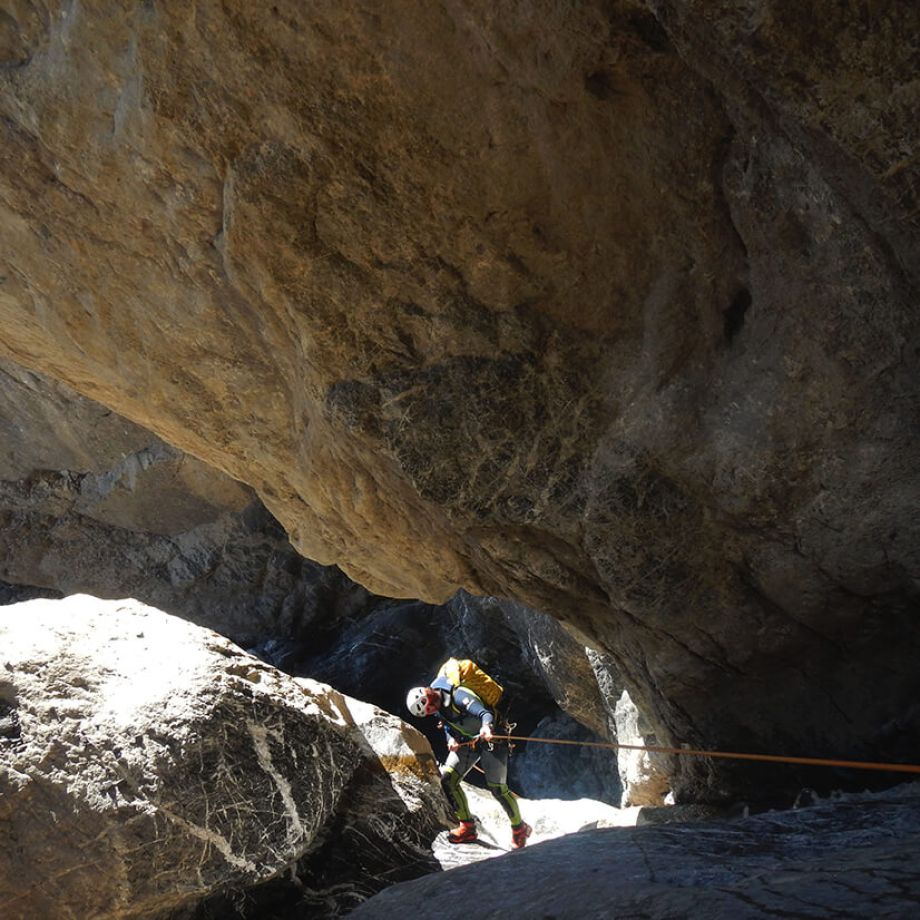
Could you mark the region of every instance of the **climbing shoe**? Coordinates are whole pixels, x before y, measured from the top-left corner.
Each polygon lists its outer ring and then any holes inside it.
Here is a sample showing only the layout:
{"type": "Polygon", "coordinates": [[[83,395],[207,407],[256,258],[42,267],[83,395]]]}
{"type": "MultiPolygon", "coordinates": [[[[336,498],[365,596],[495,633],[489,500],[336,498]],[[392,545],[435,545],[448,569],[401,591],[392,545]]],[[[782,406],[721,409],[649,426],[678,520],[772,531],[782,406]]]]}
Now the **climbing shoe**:
{"type": "Polygon", "coordinates": [[[455,844],[471,843],[476,841],[478,837],[474,821],[461,821],[458,827],[452,830],[448,835],[448,843],[455,844]]]}
{"type": "Polygon", "coordinates": [[[518,849],[525,846],[528,838],[532,833],[532,827],[526,823],[523,822],[516,826],[512,827],[512,844],[513,848],[518,849]]]}

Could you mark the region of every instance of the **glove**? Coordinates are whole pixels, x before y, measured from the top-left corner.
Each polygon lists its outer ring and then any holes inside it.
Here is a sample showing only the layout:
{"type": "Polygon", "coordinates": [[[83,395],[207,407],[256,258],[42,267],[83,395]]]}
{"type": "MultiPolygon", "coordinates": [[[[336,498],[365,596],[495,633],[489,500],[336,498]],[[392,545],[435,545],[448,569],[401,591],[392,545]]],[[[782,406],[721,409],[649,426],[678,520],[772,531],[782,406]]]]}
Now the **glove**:
{"type": "Polygon", "coordinates": [[[479,735],[479,740],[489,742],[493,740],[493,735],[492,728],[490,724],[486,724],[481,727],[479,735]]]}
{"type": "Polygon", "coordinates": [[[459,750],[460,746],[459,742],[454,739],[450,739],[447,743],[447,747],[450,752],[455,752],[459,750]]]}

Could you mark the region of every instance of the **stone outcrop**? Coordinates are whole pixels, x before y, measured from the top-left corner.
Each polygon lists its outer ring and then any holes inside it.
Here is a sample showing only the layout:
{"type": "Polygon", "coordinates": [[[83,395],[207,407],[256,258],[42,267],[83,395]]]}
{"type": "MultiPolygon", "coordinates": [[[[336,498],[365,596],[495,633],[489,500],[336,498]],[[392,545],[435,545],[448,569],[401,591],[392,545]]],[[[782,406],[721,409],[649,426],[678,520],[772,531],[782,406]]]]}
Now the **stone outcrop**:
{"type": "MultiPolygon", "coordinates": [[[[518,600],[567,620],[612,657],[659,738],[702,746],[888,758],[916,756],[918,660],[918,359],[917,83],[913,44],[920,8],[904,0],[868,15],[853,4],[664,0],[564,3],[417,2],[252,5],[244,0],[136,3],[16,3],[0,22],[0,351],[55,376],[256,490],[307,557],[340,565],[372,591],[442,602],[457,587],[518,600]]],[[[712,796],[765,785],[762,773],[686,767],[676,783],[685,792],[712,796]]]]}
{"type": "Polygon", "coordinates": [[[621,806],[658,806],[663,804],[671,791],[674,764],[672,755],[642,751],[635,748],[659,746],[657,737],[649,730],[645,720],[625,690],[615,704],[616,734],[619,744],[631,746],[618,749],[618,765],[622,792],[621,806]]]}
{"type": "Polygon", "coordinates": [[[687,917],[742,918],[808,917],[817,919],[913,917],[920,892],[920,876],[913,854],[920,840],[920,791],[915,784],[881,794],[846,797],[796,811],[766,814],[741,820],[585,831],[530,847],[508,859],[492,859],[392,888],[377,896],[353,913],[355,920],[409,916],[459,920],[514,916],[554,917],[558,920],[604,920],[611,917],[647,917],[656,920],[683,920],[687,917]]]}
{"type": "Polygon", "coordinates": [[[133,601],[109,602],[76,595],[65,600],[37,600],[3,608],[0,619],[0,912],[6,918],[160,917],[176,913],[208,897],[242,890],[293,869],[298,876],[303,902],[354,903],[396,878],[413,877],[437,867],[427,848],[445,819],[434,759],[423,737],[391,716],[315,682],[291,679],[213,633],[133,601]],[[335,862],[359,843],[370,859],[353,861],[346,877],[335,862]],[[334,892],[323,890],[329,879],[335,879],[334,892]]]}
{"type": "Polygon", "coordinates": [[[614,749],[594,747],[599,739],[596,735],[565,714],[544,717],[527,735],[532,738],[563,742],[559,744],[536,741],[518,743],[513,754],[514,774],[518,777],[519,791],[531,798],[589,799],[618,806],[622,803],[639,805],[647,803],[632,800],[625,792],[618,768],[618,752],[614,749]]]}
{"type": "Polygon", "coordinates": [[[38,594],[84,593],[111,598],[130,596],[213,629],[243,644],[254,644],[266,634],[289,635],[305,629],[313,620],[342,616],[369,603],[372,597],[333,567],[323,567],[302,558],[252,491],[66,386],[9,362],[0,363],[0,578],[24,587],[0,589],[0,604],[22,599],[22,590],[39,589],[38,594]]]}
{"type": "MultiPolygon", "coordinates": [[[[470,599],[469,603],[489,612],[490,608],[499,613],[518,635],[526,659],[535,673],[539,675],[560,708],[597,735],[615,741],[615,725],[612,713],[616,699],[624,684],[612,661],[587,650],[584,637],[572,635],[569,629],[549,616],[510,601],[470,599]]],[[[462,595],[450,602],[455,604],[464,599],[462,595]]]]}
{"type": "MultiPolygon", "coordinates": [[[[406,685],[434,668],[449,654],[471,655],[500,668],[516,718],[528,732],[542,719],[563,737],[593,739],[569,717],[606,732],[604,703],[583,648],[556,620],[515,603],[459,593],[441,609],[374,598],[334,568],[321,567],[299,557],[249,490],[65,386],[8,362],[0,362],[0,423],[5,459],[0,471],[1,573],[31,585],[41,583],[50,591],[120,597],[128,594],[208,627],[256,650],[273,664],[291,671],[298,655],[310,657],[296,672],[306,677],[320,672],[330,683],[406,717],[403,702],[406,685]],[[391,659],[352,651],[366,641],[372,648],[389,647],[391,659]],[[435,621],[428,641],[411,625],[420,618],[435,621]],[[360,615],[359,630],[347,628],[360,615]]],[[[546,745],[515,760],[514,786],[529,795],[585,797],[619,802],[608,758],[546,745]]],[[[0,603],[26,599],[18,590],[0,588],[0,603]]]]}

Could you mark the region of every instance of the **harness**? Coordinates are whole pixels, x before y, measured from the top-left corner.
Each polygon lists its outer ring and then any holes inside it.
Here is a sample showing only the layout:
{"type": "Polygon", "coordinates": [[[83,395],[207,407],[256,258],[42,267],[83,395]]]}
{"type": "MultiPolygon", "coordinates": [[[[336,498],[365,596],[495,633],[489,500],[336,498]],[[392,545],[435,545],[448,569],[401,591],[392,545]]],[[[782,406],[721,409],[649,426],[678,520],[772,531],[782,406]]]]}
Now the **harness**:
{"type": "MultiPolygon", "coordinates": [[[[475,718],[455,703],[454,692],[462,687],[455,687],[446,680],[439,679],[432,683],[436,690],[448,694],[447,713],[443,707],[441,711],[442,722],[465,738],[471,739],[478,737],[478,732],[469,732],[456,723],[451,717],[461,718],[465,715],[470,718],[475,718]]],[[[465,686],[461,688],[476,698],[484,707],[488,708],[478,695],[465,686]]]]}

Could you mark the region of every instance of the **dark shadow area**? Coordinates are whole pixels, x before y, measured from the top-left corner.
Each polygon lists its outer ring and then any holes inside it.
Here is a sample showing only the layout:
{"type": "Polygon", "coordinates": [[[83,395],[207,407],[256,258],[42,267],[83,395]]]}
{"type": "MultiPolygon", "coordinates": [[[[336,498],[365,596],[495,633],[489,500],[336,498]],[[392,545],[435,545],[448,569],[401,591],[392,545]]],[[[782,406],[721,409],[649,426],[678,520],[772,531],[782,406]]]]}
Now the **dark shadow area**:
{"type": "Polygon", "coordinates": [[[62,592],[47,588],[35,586],[10,584],[0,580],[0,606],[3,606],[39,598],[60,598],[64,596],[62,592]]]}
{"type": "Polygon", "coordinates": [[[751,292],[746,288],[740,288],[730,305],[723,315],[723,324],[724,336],[727,343],[731,344],[743,327],[745,320],[745,316],[752,303],[751,292]]]}

